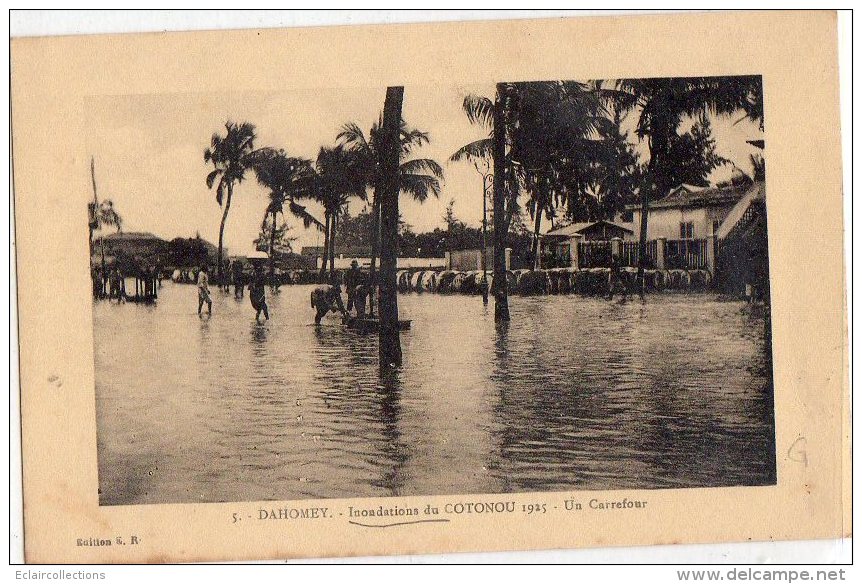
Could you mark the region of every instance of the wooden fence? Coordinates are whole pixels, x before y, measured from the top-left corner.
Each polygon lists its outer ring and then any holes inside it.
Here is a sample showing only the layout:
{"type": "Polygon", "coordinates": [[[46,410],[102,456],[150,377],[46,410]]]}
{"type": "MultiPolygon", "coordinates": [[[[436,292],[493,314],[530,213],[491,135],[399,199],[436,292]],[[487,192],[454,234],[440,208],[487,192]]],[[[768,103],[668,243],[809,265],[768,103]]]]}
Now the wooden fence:
{"type": "Polygon", "coordinates": [[[586,241],[578,243],[578,268],[584,268],[607,267],[611,265],[612,253],[611,241],[586,241]]]}
{"type": "Polygon", "coordinates": [[[707,268],[707,240],[703,239],[693,239],[691,240],[667,240],[665,250],[665,265],[666,269],[703,269],[707,268]]]}
{"type": "MultiPolygon", "coordinates": [[[[620,265],[624,267],[634,267],[638,266],[640,245],[639,241],[622,241],[620,245],[620,265]]],[[[646,242],[647,268],[654,268],[657,263],[657,252],[658,246],[656,240],[646,242]]]]}

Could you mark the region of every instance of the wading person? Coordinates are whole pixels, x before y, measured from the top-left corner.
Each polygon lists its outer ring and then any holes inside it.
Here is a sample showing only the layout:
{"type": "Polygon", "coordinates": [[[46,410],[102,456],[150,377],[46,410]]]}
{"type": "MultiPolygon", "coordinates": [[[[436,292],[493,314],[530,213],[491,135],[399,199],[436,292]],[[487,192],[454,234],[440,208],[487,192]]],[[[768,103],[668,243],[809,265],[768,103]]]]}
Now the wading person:
{"type": "Polygon", "coordinates": [[[268,307],[266,303],[265,290],[265,279],[261,267],[258,263],[254,268],[254,274],[251,283],[249,284],[250,300],[253,307],[256,311],[256,320],[258,320],[262,312],[266,320],[269,320],[268,307]]]}
{"type": "Polygon", "coordinates": [[[614,254],[611,258],[611,263],[609,281],[608,300],[612,300],[618,290],[624,301],[627,297],[627,286],[622,276],[621,263],[619,257],[614,254]]]}
{"type": "Polygon", "coordinates": [[[316,309],[315,324],[319,325],[325,315],[331,311],[341,313],[343,321],[348,318],[348,314],[344,307],[341,297],[339,284],[334,281],[333,285],[323,285],[314,289],[311,294],[311,304],[312,308],[316,309]]]}
{"type": "Polygon", "coordinates": [[[368,287],[363,283],[361,283],[355,287],[353,293],[353,306],[356,311],[356,318],[364,318],[365,314],[367,298],[368,298],[368,287]]]}
{"type": "Polygon", "coordinates": [[[206,303],[208,308],[208,314],[211,315],[212,311],[212,302],[208,286],[209,282],[207,271],[205,266],[203,266],[200,271],[197,278],[198,298],[199,298],[198,313],[200,315],[202,311],[203,304],[206,303]]]}
{"type": "Polygon", "coordinates": [[[244,286],[245,288],[243,264],[240,260],[235,260],[232,265],[232,276],[234,287],[235,298],[240,299],[244,296],[244,286]]]}
{"type": "Polygon", "coordinates": [[[223,260],[221,276],[220,287],[224,292],[229,292],[230,285],[231,263],[227,258],[223,260]]]}
{"type": "Polygon", "coordinates": [[[351,267],[345,275],[344,282],[347,294],[347,302],[346,311],[349,313],[354,306],[355,302],[355,291],[357,287],[363,283],[363,277],[357,260],[353,260],[351,263],[351,267]]]}
{"type": "Polygon", "coordinates": [[[124,302],[125,300],[124,279],[118,267],[115,267],[110,276],[109,287],[109,299],[116,297],[119,303],[124,302]]]}
{"type": "Polygon", "coordinates": [[[103,290],[104,288],[102,274],[99,268],[95,266],[91,268],[91,276],[93,284],[93,297],[100,300],[103,296],[103,290]]]}

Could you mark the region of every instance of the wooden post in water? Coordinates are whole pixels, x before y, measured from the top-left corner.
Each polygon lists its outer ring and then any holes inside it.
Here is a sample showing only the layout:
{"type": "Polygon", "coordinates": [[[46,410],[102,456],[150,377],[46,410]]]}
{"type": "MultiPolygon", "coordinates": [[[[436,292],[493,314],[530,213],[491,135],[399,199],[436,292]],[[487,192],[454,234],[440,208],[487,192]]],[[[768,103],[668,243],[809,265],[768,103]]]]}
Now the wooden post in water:
{"type": "Polygon", "coordinates": [[[401,85],[387,88],[383,114],[382,135],[381,180],[374,197],[380,201],[381,214],[380,221],[381,244],[380,249],[379,299],[379,366],[381,371],[402,365],[402,353],[400,343],[397,290],[397,241],[399,210],[399,133],[404,89],[401,85]]]}

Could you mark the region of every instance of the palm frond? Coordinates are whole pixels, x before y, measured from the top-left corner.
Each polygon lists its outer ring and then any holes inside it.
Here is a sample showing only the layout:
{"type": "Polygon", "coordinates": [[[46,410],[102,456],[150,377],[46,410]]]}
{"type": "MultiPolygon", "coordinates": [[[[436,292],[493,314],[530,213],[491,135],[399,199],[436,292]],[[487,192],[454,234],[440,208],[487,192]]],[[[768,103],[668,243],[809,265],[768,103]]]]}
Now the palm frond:
{"type": "Polygon", "coordinates": [[[463,99],[462,107],[467,116],[469,121],[474,124],[479,124],[489,128],[493,127],[493,117],[494,105],[492,101],[486,97],[469,94],[463,99]]]}
{"type": "Polygon", "coordinates": [[[429,194],[439,198],[440,190],[440,183],[434,176],[421,174],[402,174],[399,180],[400,191],[410,194],[415,200],[421,203],[428,199],[429,194]]]}
{"type": "Polygon", "coordinates": [[[309,213],[304,206],[300,205],[291,199],[289,205],[290,212],[296,217],[301,219],[306,229],[314,225],[321,231],[325,228],[324,224],[322,223],[309,213]]]}
{"type": "Polygon", "coordinates": [[[399,169],[402,174],[414,174],[429,173],[439,179],[443,179],[443,169],[435,160],[424,158],[426,159],[413,159],[405,162],[400,165],[399,169]]]}
{"type": "Polygon", "coordinates": [[[450,156],[449,160],[455,162],[466,160],[470,161],[482,159],[490,159],[492,152],[492,147],[493,143],[491,138],[485,138],[470,143],[463,146],[450,156]]]}
{"type": "Polygon", "coordinates": [[[221,206],[225,188],[235,183],[243,180],[245,173],[253,164],[263,151],[254,151],[255,126],[247,122],[238,124],[228,120],[225,124],[226,135],[212,134],[211,147],[204,150],[204,160],[213,164],[214,169],[208,174],[207,179],[208,189],[212,187],[220,174],[216,196],[217,201],[221,206]]]}
{"type": "Polygon", "coordinates": [[[337,142],[343,145],[349,146],[350,148],[366,150],[369,148],[369,143],[364,134],[363,130],[354,122],[350,122],[345,124],[344,124],[336,137],[337,142]]]}
{"type": "Polygon", "coordinates": [[[100,226],[105,225],[116,227],[118,232],[121,231],[123,219],[114,208],[112,200],[106,199],[101,202],[99,206],[97,219],[100,226]]]}
{"type": "Polygon", "coordinates": [[[207,188],[211,189],[214,183],[216,178],[223,172],[221,169],[216,169],[211,171],[206,178],[206,182],[207,188]]]}
{"type": "Polygon", "coordinates": [[[430,142],[430,133],[413,128],[406,127],[406,123],[402,118],[399,136],[401,155],[404,156],[409,155],[415,147],[419,147],[430,142]]]}

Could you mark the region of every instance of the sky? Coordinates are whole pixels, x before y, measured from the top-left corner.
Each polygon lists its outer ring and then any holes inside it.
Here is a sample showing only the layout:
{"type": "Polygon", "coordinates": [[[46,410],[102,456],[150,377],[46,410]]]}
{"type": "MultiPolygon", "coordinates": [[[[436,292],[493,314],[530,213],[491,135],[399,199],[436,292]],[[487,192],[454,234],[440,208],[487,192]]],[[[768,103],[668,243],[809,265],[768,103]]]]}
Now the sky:
{"type": "MultiPolygon", "coordinates": [[[[111,199],[123,219],[123,232],[146,231],[166,239],[199,235],[216,244],[222,211],[215,200],[215,192],[206,187],[205,179],[212,166],[204,162],[203,153],[214,133],[223,133],[226,120],[255,124],[258,137],[255,147],[268,146],[283,149],[290,155],[314,159],[320,147],[333,145],[342,124],[356,121],[367,133],[383,108],[385,87],[346,89],[287,90],[278,92],[256,92],[157,94],[91,97],[87,102],[87,146],[94,159],[99,199],[111,199]]],[[[466,93],[493,96],[493,86],[483,86],[406,86],[402,114],[408,125],[430,133],[430,143],[414,151],[414,157],[432,158],[443,165],[445,176],[439,198],[420,204],[403,194],[400,201],[401,216],[417,233],[442,227],[446,205],[453,199],[455,216],[470,225],[480,226],[482,210],[482,178],[470,162],[448,162],[452,153],[466,143],[487,136],[487,129],[470,124],[460,107],[466,93]]],[[[252,252],[267,202],[267,194],[250,171],[246,180],[234,187],[234,196],[225,229],[224,244],[232,255],[252,252]]],[[[711,120],[718,153],[750,173],[749,153],[760,152],[745,141],[764,137],[756,125],[746,121],[734,124],[740,116],[711,120]]],[[[288,216],[295,252],[305,245],[323,245],[323,234],[288,216]]],[[[732,166],[714,170],[711,182],[729,178],[732,166]]],[[[646,144],[636,144],[645,162],[649,158],[646,144]]],[[[351,202],[351,214],[363,210],[364,202],[351,202]]],[[[322,210],[312,203],[307,208],[322,220],[322,210]]],[[[634,115],[623,124],[633,126],[634,115]]],[[[91,201],[90,191],[81,197],[91,201]]]]}

